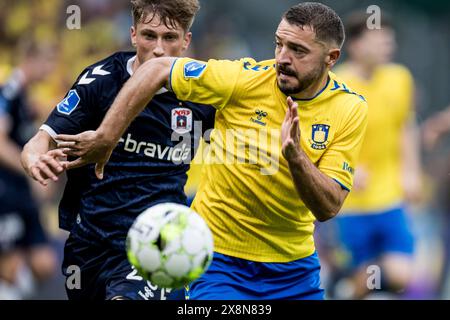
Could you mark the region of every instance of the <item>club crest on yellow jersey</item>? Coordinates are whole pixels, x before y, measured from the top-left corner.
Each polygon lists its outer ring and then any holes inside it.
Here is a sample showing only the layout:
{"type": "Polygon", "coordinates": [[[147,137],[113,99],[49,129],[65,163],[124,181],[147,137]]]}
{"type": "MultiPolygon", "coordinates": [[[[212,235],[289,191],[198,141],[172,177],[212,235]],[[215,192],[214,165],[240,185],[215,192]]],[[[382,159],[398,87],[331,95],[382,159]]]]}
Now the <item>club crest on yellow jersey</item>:
{"type": "Polygon", "coordinates": [[[315,124],[313,125],[312,126],[312,134],[310,142],[312,148],[318,150],[322,150],[326,148],[328,144],[328,138],[330,126],[329,125],[321,124],[315,124]]]}

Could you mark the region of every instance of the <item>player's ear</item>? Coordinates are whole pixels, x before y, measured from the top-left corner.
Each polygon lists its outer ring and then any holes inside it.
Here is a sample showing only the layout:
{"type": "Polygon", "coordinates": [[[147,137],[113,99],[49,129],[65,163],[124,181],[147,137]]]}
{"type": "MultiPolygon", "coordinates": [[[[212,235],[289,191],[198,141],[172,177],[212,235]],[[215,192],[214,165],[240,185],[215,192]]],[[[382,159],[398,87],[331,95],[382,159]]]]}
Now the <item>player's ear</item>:
{"type": "Polygon", "coordinates": [[[135,26],[131,26],[130,30],[130,34],[131,42],[134,48],[135,46],[136,48],[137,38],[137,33],[136,28],[135,26]]]}
{"type": "Polygon", "coordinates": [[[182,49],[183,51],[187,50],[191,42],[192,37],[192,33],[190,32],[186,32],[183,39],[183,44],[182,49]]]}
{"type": "Polygon", "coordinates": [[[325,59],[325,62],[329,68],[332,68],[337,62],[340,56],[341,52],[341,50],[337,48],[332,48],[334,49],[330,49],[325,59]]]}

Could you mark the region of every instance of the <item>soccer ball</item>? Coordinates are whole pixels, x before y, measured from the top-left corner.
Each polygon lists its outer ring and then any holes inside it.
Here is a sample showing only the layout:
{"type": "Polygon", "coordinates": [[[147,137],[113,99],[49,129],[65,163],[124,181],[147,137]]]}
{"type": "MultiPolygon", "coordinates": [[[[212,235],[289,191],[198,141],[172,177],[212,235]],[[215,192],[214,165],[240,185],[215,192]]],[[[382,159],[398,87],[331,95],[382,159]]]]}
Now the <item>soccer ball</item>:
{"type": "Polygon", "coordinates": [[[202,275],[210,265],[213,253],[213,236],[205,221],[195,212],[186,206],[174,203],[162,203],[149,208],[139,215],[130,229],[127,236],[126,247],[128,259],[133,266],[137,269],[138,273],[153,284],[163,288],[179,288],[188,284],[202,275]]]}

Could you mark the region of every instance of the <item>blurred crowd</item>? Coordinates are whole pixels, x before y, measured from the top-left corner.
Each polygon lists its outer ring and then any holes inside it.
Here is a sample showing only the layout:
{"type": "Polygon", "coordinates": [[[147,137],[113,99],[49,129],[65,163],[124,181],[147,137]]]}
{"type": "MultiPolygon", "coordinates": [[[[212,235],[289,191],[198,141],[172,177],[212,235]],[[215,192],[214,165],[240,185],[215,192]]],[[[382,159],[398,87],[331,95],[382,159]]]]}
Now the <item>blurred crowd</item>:
{"type": "MultiPolygon", "coordinates": [[[[46,119],[47,115],[64,96],[82,70],[87,66],[119,50],[132,50],[129,37],[129,28],[132,23],[128,0],[80,0],[76,1],[60,0],[17,0],[13,2],[2,0],[0,4],[0,87],[18,75],[18,69],[22,77],[29,77],[23,88],[33,121],[29,124],[31,132],[46,119]],[[65,24],[70,14],[65,10],[75,2],[81,9],[81,29],[69,30],[65,24]]],[[[450,299],[450,134],[450,107],[436,105],[433,111],[426,111],[419,105],[418,125],[420,132],[422,187],[420,198],[409,204],[412,221],[412,230],[416,241],[413,265],[413,279],[403,297],[422,299],[450,299]]],[[[32,190],[40,208],[40,220],[49,239],[48,245],[54,253],[27,269],[32,273],[36,270],[43,270],[40,277],[35,276],[36,281],[32,281],[30,272],[24,287],[27,294],[23,297],[37,299],[65,299],[59,268],[65,234],[58,230],[57,209],[64,181],[44,188],[32,183],[32,190]]],[[[212,10],[213,3],[203,1],[200,17],[193,27],[193,48],[188,55],[203,59],[210,57],[235,59],[239,57],[261,55],[253,45],[253,41],[243,33],[233,19],[227,19],[227,11],[217,18],[217,10],[212,10]]],[[[329,265],[345,265],[345,252],[333,249],[323,260],[325,286],[330,280],[329,265]]],[[[200,173],[200,165],[193,165],[187,191],[192,198],[200,173]]],[[[2,264],[0,258],[0,299],[2,299],[2,275],[9,266],[2,264]]],[[[418,86],[418,92],[425,89],[418,86]]],[[[448,34],[448,29],[441,32],[448,34]]],[[[433,59],[427,56],[422,59],[433,59]]]]}

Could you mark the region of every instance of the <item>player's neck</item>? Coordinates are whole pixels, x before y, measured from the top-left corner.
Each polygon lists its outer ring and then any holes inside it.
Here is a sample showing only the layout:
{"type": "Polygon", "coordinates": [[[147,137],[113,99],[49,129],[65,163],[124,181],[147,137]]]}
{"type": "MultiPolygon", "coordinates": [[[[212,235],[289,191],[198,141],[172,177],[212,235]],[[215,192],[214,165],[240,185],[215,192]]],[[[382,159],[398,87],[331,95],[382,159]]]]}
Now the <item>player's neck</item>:
{"type": "Polygon", "coordinates": [[[324,89],[328,82],[328,79],[329,75],[327,70],[321,77],[319,81],[314,82],[311,86],[299,93],[292,96],[296,99],[300,99],[304,100],[308,99],[312,99],[318,95],[324,89]]]}
{"type": "Polygon", "coordinates": [[[356,75],[356,76],[365,80],[370,80],[372,77],[375,71],[376,67],[376,65],[360,63],[354,61],[350,61],[348,64],[351,72],[356,75]]]}
{"type": "Polygon", "coordinates": [[[139,68],[141,64],[138,57],[136,55],[136,60],[135,58],[132,64],[132,67],[131,67],[133,74],[135,73],[138,68],[139,68]]]}

